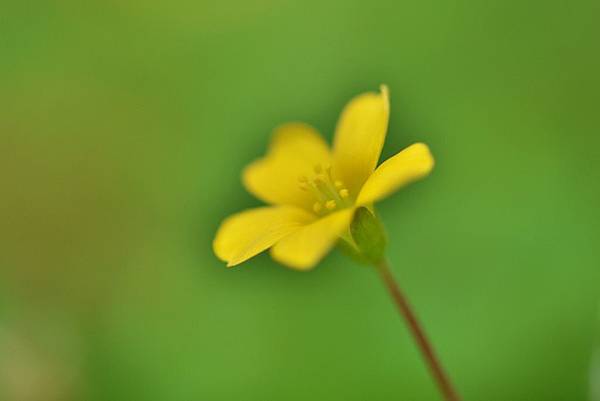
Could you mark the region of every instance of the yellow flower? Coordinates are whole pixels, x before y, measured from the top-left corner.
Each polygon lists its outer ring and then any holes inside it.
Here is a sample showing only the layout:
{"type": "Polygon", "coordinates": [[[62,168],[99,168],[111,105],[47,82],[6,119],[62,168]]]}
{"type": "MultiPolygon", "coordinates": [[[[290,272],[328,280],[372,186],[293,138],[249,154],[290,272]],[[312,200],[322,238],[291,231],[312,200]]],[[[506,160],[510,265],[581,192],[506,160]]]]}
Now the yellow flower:
{"type": "Polygon", "coordinates": [[[248,191],[271,206],[247,210],[229,217],[220,226],[213,244],[214,251],[219,258],[227,262],[227,266],[234,266],[270,248],[272,257],[283,264],[296,269],[305,270],[314,267],[348,229],[357,207],[370,206],[401,187],[428,174],[433,167],[434,161],[428,147],[421,143],[413,144],[377,166],[387,131],[389,115],[389,99],[387,86],[382,86],[380,93],[369,92],[355,97],[345,107],[338,122],[332,150],[313,127],[300,123],[288,123],[276,129],[266,156],[252,163],[243,171],[243,183],[248,191]]]}

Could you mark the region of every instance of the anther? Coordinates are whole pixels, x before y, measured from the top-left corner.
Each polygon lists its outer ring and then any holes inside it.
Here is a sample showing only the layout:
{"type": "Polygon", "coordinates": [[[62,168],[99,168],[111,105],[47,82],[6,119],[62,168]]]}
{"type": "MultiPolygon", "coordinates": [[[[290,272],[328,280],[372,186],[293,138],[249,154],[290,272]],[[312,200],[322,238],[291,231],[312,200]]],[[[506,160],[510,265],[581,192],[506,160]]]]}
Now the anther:
{"type": "Polygon", "coordinates": [[[313,205],[313,210],[315,213],[319,213],[322,209],[322,204],[319,202],[315,202],[313,205]]]}
{"type": "Polygon", "coordinates": [[[325,206],[328,210],[332,210],[336,208],[337,204],[336,204],[335,200],[328,200],[325,204],[325,206]]]}
{"type": "Polygon", "coordinates": [[[342,181],[338,180],[337,179],[334,183],[335,187],[338,189],[344,188],[342,187],[344,186],[342,181]]]}
{"type": "Polygon", "coordinates": [[[348,190],[344,188],[339,191],[339,194],[342,199],[344,199],[348,198],[349,194],[349,192],[348,190]]]}

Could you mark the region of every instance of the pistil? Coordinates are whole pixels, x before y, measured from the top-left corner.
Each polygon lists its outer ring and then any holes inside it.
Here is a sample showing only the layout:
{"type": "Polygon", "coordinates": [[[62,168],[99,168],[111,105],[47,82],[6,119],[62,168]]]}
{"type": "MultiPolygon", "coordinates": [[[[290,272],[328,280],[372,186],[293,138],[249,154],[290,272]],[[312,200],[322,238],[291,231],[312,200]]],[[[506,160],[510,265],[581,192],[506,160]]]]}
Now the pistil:
{"type": "Polygon", "coordinates": [[[314,196],[315,200],[312,209],[317,214],[325,214],[344,207],[350,206],[350,195],[349,191],[341,180],[334,179],[330,166],[323,167],[319,164],[313,167],[314,175],[311,179],[305,176],[299,177],[299,185],[302,190],[309,192],[314,196]]]}

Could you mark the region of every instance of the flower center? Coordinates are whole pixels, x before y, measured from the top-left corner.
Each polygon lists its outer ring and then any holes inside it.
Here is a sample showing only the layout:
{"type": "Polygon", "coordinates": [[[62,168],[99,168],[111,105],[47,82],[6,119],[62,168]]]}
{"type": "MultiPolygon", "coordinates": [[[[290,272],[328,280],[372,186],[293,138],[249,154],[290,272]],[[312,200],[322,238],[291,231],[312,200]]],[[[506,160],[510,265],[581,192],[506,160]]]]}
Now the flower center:
{"type": "Polygon", "coordinates": [[[331,172],[331,166],[327,166],[323,167],[320,163],[313,167],[314,172],[314,176],[310,178],[306,176],[299,177],[299,186],[304,191],[310,192],[315,198],[312,208],[316,214],[323,215],[339,209],[345,208],[351,205],[350,193],[341,180],[334,179],[331,172]]]}

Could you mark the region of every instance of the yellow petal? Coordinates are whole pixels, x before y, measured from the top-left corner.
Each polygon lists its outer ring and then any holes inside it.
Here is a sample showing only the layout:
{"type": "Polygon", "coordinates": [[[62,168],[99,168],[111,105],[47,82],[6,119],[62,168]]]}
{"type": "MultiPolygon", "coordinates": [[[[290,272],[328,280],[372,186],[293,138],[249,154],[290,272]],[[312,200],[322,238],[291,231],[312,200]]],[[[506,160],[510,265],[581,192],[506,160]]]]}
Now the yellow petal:
{"type": "Polygon", "coordinates": [[[380,165],[368,179],[361,190],[357,200],[357,205],[366,205],[381,199],[387,196],[399,188],[423,177],[429,174],[434,165],[434,160],[427,145],[420,143],[416,143],[403,150],[380,165]]]}
{"type": "Polygon", "coordinates": [[[340,236],[348,227],[355,209],[349,208],[328,215],[306,226],[301,228],[278,242],[271,250],[272,257],[279,262],[293,268],[301,270],[306,270],[314,267],[336,242],[340,236]]]}
{"type": "Polygon", "coordinates": [[[362,185],[375,168],[379,159],[387,131],[389,115],[389,101],[388,90],[386,86],[381,86],[381,93],[367,93],[357,96],[348,103],[342,113],[336,128],[333,150],[336,174],[340,177],[352,192],[356,194],[362,185]]]}
{"type": "Polygon", "coordinates": [[[315,129],[305,124],[299,123],[288,123],[276,129],[266,156],[250,164],[243,172],[243,183],[249,192],[267,203],[279,205],[296,205],[310,210],[315,199],[311,193],[301,190],[299,181],[299,177],[312,175],[316,165],[325,165],[331,163],[330,151],[327,144],[315,129]]]}
{"type": "Polygon", "coordinates": [[[217,233],[213,245],[213,249],[216,255],[230,266],[236,265],[254,256],[270,247],[279,240],[316,219],[310,213],[298,208],[286,206],[279,207],[265,207],[247,210],[231,216],[224,220],[217,233]]]}

